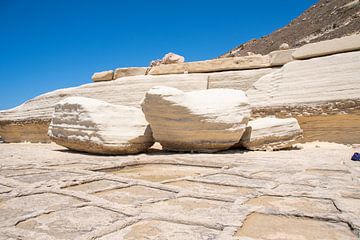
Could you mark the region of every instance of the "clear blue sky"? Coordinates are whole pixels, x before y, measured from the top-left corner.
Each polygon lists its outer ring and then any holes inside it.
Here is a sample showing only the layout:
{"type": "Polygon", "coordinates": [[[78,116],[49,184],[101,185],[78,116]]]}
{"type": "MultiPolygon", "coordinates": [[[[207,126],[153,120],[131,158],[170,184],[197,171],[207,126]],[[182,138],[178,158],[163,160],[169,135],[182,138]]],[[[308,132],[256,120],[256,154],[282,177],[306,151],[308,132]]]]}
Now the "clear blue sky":
{"type": "Polygon", "coordinates": [[[170,51],[184,55],[187,61],[191,61],[215,58],[230,49],[248,40],[266,35],[288,23],[317,1],[313,0],[264,0],[252,1],[230,0],[86,0],[0,0],[0,110],[14,107],[25,101],[40,94],[56,89],[75,86],[91,82],[90,78],[93,72],[129,66],[147,66],[151,60],[159,58],[170,51]]]}

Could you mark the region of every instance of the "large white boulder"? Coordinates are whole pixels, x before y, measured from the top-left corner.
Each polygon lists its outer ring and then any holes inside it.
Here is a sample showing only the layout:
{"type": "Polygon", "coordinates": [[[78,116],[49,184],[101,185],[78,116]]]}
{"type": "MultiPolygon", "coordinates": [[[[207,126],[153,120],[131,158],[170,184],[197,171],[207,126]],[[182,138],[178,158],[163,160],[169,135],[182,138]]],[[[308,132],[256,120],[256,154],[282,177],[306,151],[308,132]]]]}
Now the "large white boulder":
{"type": "Polygon", "coordinates": [[[246,130],[241,139],[240,144],[248,149],[253,150],[276,150],[280,149],[289,148],[297,141],[302,138],[302,131],[299,125],[297,120],[294,118],[281,119],[273,117],[266,117],[249,121],[246,130]]]}
{"type": "Polygon", "coordinates": [[[152,128],[154,139],[160,143],[165,150],[180,151],[209,152],[213,152],[227,149],[238,142],[244,132],[251,113],[247,97],[243,91],[230,89],[213,89],[188,92],[184,92],[175,88],[159,86],[153,88],[148,91],[142,104],[142,108],[146,118],[152,128]]]}
{"type": "Polygon", "coordinates": [[[56,104],[54,114],[48,130],[48,134],[52,140],[58,144],[74,150],[92,153],[103,154],[133,154],[143,152],[153,145],[153,140],[151,130],[143,115],[142,111],[138,108],[112,104],[99,100],[81,97],[69,97],[56,104]]]}

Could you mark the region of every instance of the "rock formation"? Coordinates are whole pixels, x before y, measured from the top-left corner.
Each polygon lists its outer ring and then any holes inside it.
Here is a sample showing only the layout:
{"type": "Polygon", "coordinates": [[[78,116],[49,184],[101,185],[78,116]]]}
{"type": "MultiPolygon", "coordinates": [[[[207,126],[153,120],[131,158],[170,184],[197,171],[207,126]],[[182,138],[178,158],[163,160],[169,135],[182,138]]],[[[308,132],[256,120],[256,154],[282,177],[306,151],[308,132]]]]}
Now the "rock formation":
{"type": "Polygon", "coordinates": [[[102,81],[107,81],[112,80],[114,75],[114,71],[113,70],[110,70],[106,71],[94,73],[92,76],[92,80],[95,82],[102,81]]]}
{"type": "Polygon", "coordinates": [[[168,87],[154,87],[148,91],[142,104],[142,108],[146,118],[152,128],[154,139],[160,143],[165,150],[178,151],[213,152],[228,149],[239,141],[245,129],[251,113],[247,97],[243,91],[230,89],[215,89],[186,92],[186,93],[177,89],[168,87]]]}
{"type": "Polygon", "coordinates": [[[148,74],[153,75],[173,74],[186,73],[200,73],[213,72],[235,70],[253,69],[271,67],[269,56],[253,55],[244,57],[223,59],[214,59],[210,60],[193,62],[189,62],[170,64],[162,64],[152,67],[148,72],[148,74]]]}
{"type": "Polygon", "coordinates": [[[99,154],[133,154],[143,152],[153,145],[152,132],[141,111],[139,108],[110,104],[106,102],[94,99],[81,97],[69,97],[59,102],[55,107],[55,111],[49,127],[48,134],[52,140],[58,144],[73,150],[99,154]]]}
{"type": "Polygon", "coordinates": [[[185,62],[185,58],[183,56],[173,53],[169,52],[171,53],[167,53],[162,59],[162,62],[160,63],[165,64],[169,64],[180,63],[185,62]]]}
{"type": "Polygon", "coordinates": [[[261,117],[271,115],[275,115],[281,117],[286,117],[293,116],[297,118],[304,131],[305,139],[309,141],[314,140],[321,140],[348,143],[354,143],[359,142],[360,126],[359,116],[360,110],[360,52],[355,52],[343,53],[322,57],[299,61],[294,61],[284,65],[281,69],[260,78],[247,93],[253,108],[253,117],[261,117]],[[351,132],[341,131],[337,126],[342,123],[338,123],[339,114],[347,114],[341,119],[352,119],[351,132]],[[332,133],[336,128],[336,134],[332,133]],[[328,126],[326,129],[321,126],[328,126]]]}
{"type": "Polygon", "coordinates": [[[309,43],[318,42],[350,35],[360,33],[360,2],[357,0],[321,0],[312,6],[298,17],[282,28],[275,31],[269,35],[262,37],[259,39],[253,39],[238,46],[221,56],[222,57],[247,56],[247,52],[251,52],[264,55],[276,50],[278,50],[280,45],[285,42],[288,44],[290,48],[297,48],[309,43]]]}
{"type": "Polygon", "coordinates": [[[116,104],[139,107],[142,99],[147,91],[152,87],[158,85],[162,85],[174,87],[187,91],[207,89],[207,75],[196,74],[198,75],[177,75],[155,76],[141,76],[125,77],[118,80],[86,84],[78,87],[57,90],[39,96],[26,102],[18,107],[0,112],[0,134],[5,142],[20,142],[24,141],[37,142],[48,142],[50,141],[47,135],[47,131],[51,118],[55,104],[67,97],[74,96],[80,96],[93,98],[116,104]]]}
{"type": "Polygon", "coordinates": [[[259,118],[248,122],[246,130],[242,137],[240,141],[240,145],[246,148],[252,150],[276,150],[290,148],[298,140],[302,137],[302,131],[296,119],[292,118],[281,119],[273,117],[267,117],[263,118],[259,118]]]}
{"type": "Polygon", "coordinates": [[[138,76],[145,75],[147,71],[148,68],[144,67],[131,67],[127,68],[119,68],[115,69],[113,80],[120,78],[131,76],[138,76]]]}

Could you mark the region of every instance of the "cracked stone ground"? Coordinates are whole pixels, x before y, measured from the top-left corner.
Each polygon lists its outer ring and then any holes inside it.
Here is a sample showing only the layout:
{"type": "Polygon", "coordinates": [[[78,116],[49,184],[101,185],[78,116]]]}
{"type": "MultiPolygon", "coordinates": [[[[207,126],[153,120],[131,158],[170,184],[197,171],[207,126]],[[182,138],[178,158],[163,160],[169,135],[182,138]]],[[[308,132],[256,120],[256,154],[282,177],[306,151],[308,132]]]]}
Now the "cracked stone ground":
{"type": "Polygon", "coordinates": [[[353,152],[359,151],[359,147],[324,143],[304,144],[301,150],[266,152],[252,152],[230,151],[213,154],[181,154],[169,153],[153,150],[147,154],[128,156],[97,156],[72,152],[53,144],[0,144],[0,239],[125,239],[129,240],[148,239],[301,239],[358,239],[360,228],[360,163],[349,160],[353,152]]]}

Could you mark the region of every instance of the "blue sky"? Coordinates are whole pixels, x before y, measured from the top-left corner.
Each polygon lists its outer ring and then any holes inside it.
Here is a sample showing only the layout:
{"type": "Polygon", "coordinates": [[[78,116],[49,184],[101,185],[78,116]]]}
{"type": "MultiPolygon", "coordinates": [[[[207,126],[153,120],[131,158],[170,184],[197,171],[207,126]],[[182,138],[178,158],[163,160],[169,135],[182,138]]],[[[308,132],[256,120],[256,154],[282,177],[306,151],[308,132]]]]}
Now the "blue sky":
{"type": "Polygon", "coordinates": [[[159,58],[170,51],[184,55],[187,61],[194,61],[215,58],[230,49],[253,38],[258,38],[284,26],[317,1],[313,0],[264,0],[252,1],[230,0],[116,0],[0,0],[0,110],[14,107],[35,96],[56,89],[75,86],[91,82],[91,76],[93,72],[129,66],[147,66],[151,60],[159,58]]]}

